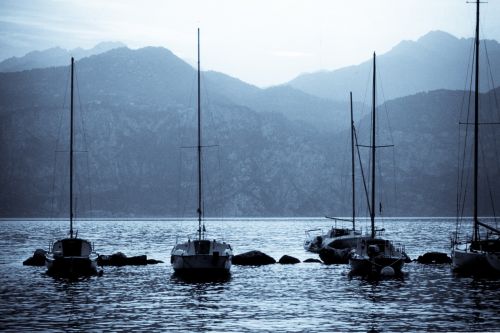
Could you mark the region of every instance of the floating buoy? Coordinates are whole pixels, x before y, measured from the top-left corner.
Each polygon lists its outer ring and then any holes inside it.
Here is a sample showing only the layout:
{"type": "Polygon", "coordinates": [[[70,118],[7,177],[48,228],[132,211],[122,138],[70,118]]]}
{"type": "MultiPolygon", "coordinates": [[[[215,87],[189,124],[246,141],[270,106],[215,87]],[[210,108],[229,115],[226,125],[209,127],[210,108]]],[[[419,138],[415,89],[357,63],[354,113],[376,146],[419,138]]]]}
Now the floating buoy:
{"type": "Polygon", "coordinates": [[[380,274],[383,276],[394,276],[395,274],[395,272],[393,268],[389,266],[386,266],[382,268],[380,274]]]}

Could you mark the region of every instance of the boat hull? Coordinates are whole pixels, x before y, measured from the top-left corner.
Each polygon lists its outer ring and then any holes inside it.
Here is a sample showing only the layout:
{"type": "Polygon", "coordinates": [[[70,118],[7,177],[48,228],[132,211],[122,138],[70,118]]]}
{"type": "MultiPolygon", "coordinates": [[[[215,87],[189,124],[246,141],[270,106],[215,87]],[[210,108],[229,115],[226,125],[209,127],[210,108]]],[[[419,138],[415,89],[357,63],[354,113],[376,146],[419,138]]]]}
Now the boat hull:
{"type": "Polygon", "coordinates": [[[175,273],[179,275],[188,276],[194,278],[203,278],[215,275],[222,275],[229,274],[232,263],[232,250],[230,245],[224,242],[219,242],[215,240],[198,240],[192,241],[188,240],[188,242],[178,244],[173,247],[171,254],[171,263],[175,273]]]}
{"type": "Polygon", "coordinates": [[[452,265],[454,272],[474,275],[481,274],[496,274],[500,273],[500,252],[493,252],[471,249],[471,243],[466,243],[464,244],[458,244],[454,249],[452,255],[452,265]]]}
{"type": "Polygon", "coordinates": [[[385,274],[392,271],[396,275],[400,274],[404,264],[408,259],[402,246],[398,246],[391,242],[391,241],[380,238],[364,238],[360,239],[356,248],[353,252],[349,261],[351,268],[351,274],[356,275],[385,274]],[[385,270],[383,269],[389,266],[392,270],[385,270]]]}
{"type": "Polygon", "coordinates": [[[369,257],[353,257],[349,259],[349,263],[351,267],[351,273],[355,275],[381,274],[382,270],[386,267],[391,267],[395,274],[400,274],[402,270],[404,263],[404,259],[400,257],[388,257],[382,256],[384,257],[367,258],[369,257]]]}
{"type": "Polygon", "coordinates": [[[319,256],[323,263],[328,264],[348,264],[352,249],[348,248],[339,249],[328,247],[330,246],[324,246],[319,252],[319,256]]]}
{"type": "Polygon", "coordinates": [[[56,257],[48,255],[45,262],[47,270],[47,274],[51,276],[73,278],[97,275],[97,256],[93,257],[56,257]]]}
{"type": "Polygon", "coordinates": [[[232,263],[230,256],[199,255],[171,255],[171,263],[175,273],[183,275],[188,275],[195,277],[203,278],[208,276],[229,274],[232,263]]]}
{"type": "Polygon", "coordinates": [[[341,249],[352,248],[356,247],[358,240],[362,237],[361,232],[349,229],[341,228],[333,228],[326,233],[327,234],[313,236],[309,235],[308,232],[313,231],[311,230],[307,231],[308,237],[306,239],[304,243],[304,249],[309,252],[318,253],[324,248],[328,246],[335,249],[341,249]]]}

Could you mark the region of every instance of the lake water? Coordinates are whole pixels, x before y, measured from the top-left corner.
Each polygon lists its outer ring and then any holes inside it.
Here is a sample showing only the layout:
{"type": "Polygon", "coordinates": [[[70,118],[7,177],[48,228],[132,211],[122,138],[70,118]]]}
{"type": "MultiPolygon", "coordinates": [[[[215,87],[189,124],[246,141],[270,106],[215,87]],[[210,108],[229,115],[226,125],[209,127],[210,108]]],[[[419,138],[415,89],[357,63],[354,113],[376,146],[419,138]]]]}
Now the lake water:
{"type": "MultiPolygon", "coordinates": [[[[252,267],[233,266],[229,281],[189,283],[172,276],[169,255],[178,235],[182,236],[197,229],[196,221],[150,220],[78,221],[76,225],[80,237],[92,240],[98,253],[107,254],[121,251],[130,256],[145,254],[150,258],[164,260],[164,264],[133,267],[104,267],[104,275],[77,282],[55,280],[45,275],[45,268],[23,266],[22,261],[29,257],[36,248],[48,248],[48,242],[66,235],[68,227],[65,221],[0,220],[0,330],[16,332],[42,331],[51,332],[91,331],[140,332],[160,331],[267,332],[364,332],[491,331],[500,330],[500,280],[457,277],[450,270],[450,265],[427,266],[413,263],[404,266],[404,278],[373,282],[349,276],[349,265],[330,266],[314,263],[252,267]]],[[[236,219],[206,222],[210,233],[231,243],[236,254],[256,249],[265,252],[278,260],[284,253],[302,259],[318,257],[303,250],[304,230],[319,227],[326,229],[332,224],[327,219],[296,219],[236,219]]],[[[406,252],[413,258],[429,251],[449,252],[451,232],[455,229],[454,219],[385,219],[386,238],[399,241],[406,245],[406,252]]]]}

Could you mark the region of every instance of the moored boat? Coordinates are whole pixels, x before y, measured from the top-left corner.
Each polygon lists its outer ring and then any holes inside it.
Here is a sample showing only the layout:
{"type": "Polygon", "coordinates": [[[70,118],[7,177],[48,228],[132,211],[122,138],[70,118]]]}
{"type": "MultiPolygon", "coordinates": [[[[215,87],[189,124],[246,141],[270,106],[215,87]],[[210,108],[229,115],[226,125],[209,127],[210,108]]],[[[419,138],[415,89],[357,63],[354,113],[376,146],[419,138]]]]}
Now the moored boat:
{"type": "Polygon", "coordinates": [[[74,59],[71,57],[71,85],[70,108],[70,140],[69,161],[70,167],[69,214],[70,226],[69,237],[55,241],[45,256],[45,263],[48,275],[60,277],[75,278],[86,276],[97,275],[97,262],[98,254],[93,250],[93,246],[91,242],[84,239],[78,238],[77,231],[75,235],[73,231],[74,212],[73,177],[74,169],[73,165],[74,159],[74,138],[73,129],[74,125],[73,120],[73,104],[74,70],[74,59]]]}
{"type": "Polygon", "coordinates": [[[383,229],[379,230],[375,229],[375,185],[376,175],[375,171],[376,161],[376,149],[387,146],[376,146],[376,105],[375,101],[376,97],[376,56],[374,52],[373,57],[373,80],[372,103],[372,116],[371,145],[367,147],[371,148],[371,194],[369,206],[371,225],[371,233],[369,237],[360,238],[356,247],[352,252],[349,261],[351,268],[351,274],[356,275],[390,275],[399,274],[405,262],[408,258],[404,251],[404,246],[396,244],[389,240],[382,238],[383,229]]]}
{"type": "MultiPolygon", "coordinates": [[[[466,133],[469,125],[474,125],[473,160],[473,210],[472,237],[468,238],[460,238],[458,229],[453,240],[451,258],[452,256],[452,267],[456,272],[468,275],[485,274],[500,274],[500,231],[479,219],[478,205],[479,179],[480,170],[479,165],[479,125],[483,125],[488,123],[479,123],[479,48],[480,40],[479,35],[480,1],[476,0],[475,59],[474,57],[475,71],[474,114],[474,119],[460,124],[466,126],[466,133]]],[[[463,217],[457,216],[457,227],[463,221],[463,217]]],[[[466,149],[464,149],[463,161],[468,160],[466,153],[466,149]]],[[[465,194],[461,194],[459,190],[459,198],[465,197],[465,194]]],[[[464,144],[467,146],[467,139],[468,135],[466,135],[464,144]]]]}
{"type": "Polygon", "coordinates": [[[215,275],[229,275],[232,262],[233,252],[230,244],[215,240],[208,240],[205,236],[205,226],[203,216],[202,175],[202,157],[201,114],[200,91],[200,34],[198,28],[198,61],[197,76],[198,82],[198,103],[197,114],[198,118],[197,153],[198,161],[197,165],[198,171],[198,206],[197,210],[198,218],[198,230],[196,240],[189,239],[185,242],[176,244],[171,251],[171,263],[175,273],[190,278],[204,278],[215,275]]]}

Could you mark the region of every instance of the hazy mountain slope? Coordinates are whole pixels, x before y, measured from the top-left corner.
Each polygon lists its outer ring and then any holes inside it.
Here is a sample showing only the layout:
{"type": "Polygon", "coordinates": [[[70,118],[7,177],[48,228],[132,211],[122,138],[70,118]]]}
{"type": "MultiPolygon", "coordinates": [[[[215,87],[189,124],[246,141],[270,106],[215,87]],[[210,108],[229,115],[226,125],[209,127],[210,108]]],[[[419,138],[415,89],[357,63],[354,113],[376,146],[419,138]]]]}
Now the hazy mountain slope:
{"type": "MultiPolygon", "coordinates": [[[[377,55],[377,61],[378,85],[383,89],[385,100],[388,100],[417,93],[439,89],[462,90],[468,88],[466,83],[468,67],[471,66],[473,39],[459,39],[447,33],[439,31],[434,31],[425,35],[416,41],[404,41],[400,43],[387,53],[377,55]]],[[[371,55],[367,54],[367,61],[355,66],[351,66],[331,71],[325,71],[300,75],[288,83],[295,88],[316,96],[337,100],[343,99],[349,91],[353,91],[355,100],[362,101],[370,84],[372,61],[371,55]]],[[[493,78],[500,78],[500,44],[493,40],[483,40],[481,44],[480,54],[481,68],[481,91],[485,92],[493,88],[490,79],[490,73],[486,65],[489,61],[493,78]]]]}
{"type": "Polygon", "coordinates": [[[85,49],[79,48],[72,50],[66,50],[59,47],[56,47],[41,51],[33,51],[21,57],[11,57],[0,62],[0,72],[13,72],[38,68],[42,68],[66,65],[70,57],[72,56],[79,60],[85,57],[106,52],[113,49],[126,46],[122,43],[118,42],[101,42],[91,49],[85,49]]]}
{"type": "MultiPolygon", "coordinates": [[[[195,214],[195,156],[192,148],[196,143],[196,77],[194,69],[163,48],[149,48],[133,51],[121,48],[77,62],[76,99],[77,198],[78,216],[191,216],[195,214]]],[[[284,86],[260,91],[248,86],[232,87],[230,77],[219,81],[208,76],[202,100],[204,145],[211,146],[204,149],[206,213],[210,216],[299,216],[346,215],[350,213],[348,122],[338,121],[338,130],[322,131],[302,120],[294,120],[279,108],[302,96],[308,103],[317,101],[284,86]],[[243,104],[258,103],[267,93],[277,97],[266,113],[243,104]],[[249,99],[240,105],[231,98],[240,90],[239,100],[249,99]],[[222,84],[214,91],[207,88],[219,82],[229,85],[225,90],[222,84]]],[[[0,73],[0,153],[3,161],[0,165],[0,216],[63,216],[67,213],[68,195],[68,66],[11,73],[0,73]]],[[[455,214],[458,127],[460,105],[464,98],[464,92],[441,90],[390,100],[379,108],[379,144],[394,143],[396,148],[379,149],[381,177],[378,182],[385,215],[410,215],[451,216],[455,214]]],[[[500,187],[498,152],[499,136],[495,126],[484,126],[483,148],[493,193],[500,187]]],[[[360,143],[368,143],[369,114],[355,107],[360,143]]],[[[494,93],[481,95],[483,115],[492,115],[494,93]]],[[[362,190],[358,188],[360,212],[364,216],[362,190]]],[[[486,213],[488,200],[483,197],[481,211],[486,213]]],[[[367,152],[362,151],[366,170],[367,152]]],[[[495,202],[500,200],[496,193],[495,202]]]]}

